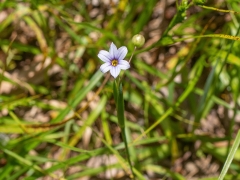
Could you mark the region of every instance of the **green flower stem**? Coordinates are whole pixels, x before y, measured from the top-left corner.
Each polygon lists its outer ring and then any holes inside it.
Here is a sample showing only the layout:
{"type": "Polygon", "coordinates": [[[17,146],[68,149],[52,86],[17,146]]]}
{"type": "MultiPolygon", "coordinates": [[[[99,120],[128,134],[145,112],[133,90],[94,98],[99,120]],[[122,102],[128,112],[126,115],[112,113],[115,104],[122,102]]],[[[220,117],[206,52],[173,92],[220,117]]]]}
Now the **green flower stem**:
{"type": "Polygon", "coordinates": [[[130,63],[135,52],[137,48],[136,46],[135,46],[131,56],[129,60],[129,64],[130,63]]]}
{"type": "Polygon", "coordinates": [[[122,87],[122,83],[120,81],[119,86],[116,80],[114,81],[113,90],[114,98],[116,103],[117,109],[117,113],[118,123],[121,129],[121,132],[122,138],[124,142],[125,147],[127,155],[127,159],[131,170],[133,177],[134,175],[133,167],[131,162],[130,155],[128,147],[128,144],[126,136],[126,130],[124,114],[124,103],[122,87]]]}

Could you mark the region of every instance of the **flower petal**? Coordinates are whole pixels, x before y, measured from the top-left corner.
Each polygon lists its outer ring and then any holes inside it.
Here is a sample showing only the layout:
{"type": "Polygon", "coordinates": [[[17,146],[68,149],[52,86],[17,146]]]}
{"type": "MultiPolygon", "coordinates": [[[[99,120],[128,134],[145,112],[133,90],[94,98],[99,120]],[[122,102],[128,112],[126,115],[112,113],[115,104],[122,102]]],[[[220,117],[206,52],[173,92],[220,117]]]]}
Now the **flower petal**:
{"type": "Polygon", "coordinates": [[[98,56],[102,61],[106,62],[110,62],[111,58],[111,56],[109,52],[104,50],[101,50],[98,55],[98,56]]]}
{"type": "Polygon", "coordinates": [[[118,57],[117,55],[118,60],[123,60],[125,57],[128,51],[128,49],[124,46],[123,46],[119,48],[118,51],[118,57]]]}
{"type": "Polygon", "coordinates": [[[105,73],[111,69],[112,67],[110,63],[107,62],[105,63],[100,66],[100,70],[104,73],[105,73]]]}
{"type": "Polygon", "coordinates": [[[111,56],[111,60],[115,59],[118,54],[118,52],[117,48],[113,42],[112,42],[110,46],[110,47],[109,51],[111,56]]]}
{"type": "Polygon", "coordinates": [[[120,74],[120,69],[117,65],[116,67],[111,67],[110,71],[111,75],[115,78],[120,74]]]}
{"type": "Polygon", "coordinates": [[[130,65],[128,61],[124,60],[119,60],[119,64],[117,66],[121,69],[125,70],[130,68],[130,65]]]}

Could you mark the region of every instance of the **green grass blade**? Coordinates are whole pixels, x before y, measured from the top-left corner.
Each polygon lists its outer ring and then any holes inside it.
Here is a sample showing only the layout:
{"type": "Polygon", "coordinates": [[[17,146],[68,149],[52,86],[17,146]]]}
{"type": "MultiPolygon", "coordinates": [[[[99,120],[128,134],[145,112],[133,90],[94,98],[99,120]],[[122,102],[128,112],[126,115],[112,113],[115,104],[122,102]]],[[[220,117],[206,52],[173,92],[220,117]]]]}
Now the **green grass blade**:
{"type": "Polygon", "coordinates": [[[239,130],[235,140],[231,149],[228,156],[223,168],[219,177],[218,180],[223,180],[229,168],[229,166],[230,166],[236,152],[239,146],[240,142],[240,130],[239,130]]]}
{"type": "Polygon", "coordinates": [[[38,166],[34,164],[30,161],[29,160],[24,158],[25,157],[22,157],[14,152],[7,149],[3,147],[1,147],[2,151],[8,155],[14,158],[21,164],[23,164],[33,168],[35,170],[43,174],[46,174],[44,170],[38,166]]]}
{"type": "Polygon", "coordinates": [[[98,70],[90,80],[88,85],[76,94],[75,99],[71,102],[70,102],[68,107],[65,110],[61,111],[61,113],[53,120],[51,121],[54,122],[58,122],[64,119],[64,118],[70,111],[76,107],[79,103],[87,94],[95,85],[96,87],[96,85],[102,77],[103,75],[103,73],[99,71],[98,70]]]}
{"type": "Polygon", "coordinates": [[[193,90],[197,82],[198,81],[203,69],[203,60],[204,60],[203,58],[199,60],[198,64],[195,65],[198,66],[198,67],[193,78],[189,81],[189,84],[187,88],[183,93],[178,99],[174,106],[175,107],[171,107],[158,119],[157,119],[155,123],[154,123],[145,131],[138,137],[133,141],[135,142],[139,140],[144,136],[147,134],[170,115],[172,114],[172,113],[175,109],[177,107],[182,103],[193,90]]]}
{"type": "Polygon", "coordinates": [[[120,128],[124,128],[125,126],[124,111],[124,103],[123,94],[122,87],[122,83],[120,83],[119,86],[118,92],[117,107],[118,125],[119,123],[120,128]]]}
{"type": "Polygon", "coordinates": [[[113,84],[113,94],[116,105],[117,107],[118,103],[118,92],[117,85],[117,81],[115,80],[113,84]]]}
{"type": "Polygon", "coordinates": [[[126,134],[125,120],[124,113],[124,101],[123,96],[122,83],[119,84],[118,93],[117,110],[118,122],[121,129],[121,132],[122,136],[125,146],[127,157],[132,173],[134,173],[133,170],[133,169],[130,157],[128,145],[126,134]]]}

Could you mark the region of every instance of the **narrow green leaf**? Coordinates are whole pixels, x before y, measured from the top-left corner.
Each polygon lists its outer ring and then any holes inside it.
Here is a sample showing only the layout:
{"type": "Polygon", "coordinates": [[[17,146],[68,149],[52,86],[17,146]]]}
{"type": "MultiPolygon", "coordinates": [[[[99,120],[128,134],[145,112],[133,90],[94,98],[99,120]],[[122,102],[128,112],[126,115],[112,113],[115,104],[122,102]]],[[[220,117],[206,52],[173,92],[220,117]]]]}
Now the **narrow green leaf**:
{"type": "Polygon", "coordinates": [[[113,141],[111,134],[111,133],[109,125],[109,116],[106,112],[105,109],[103,109],[101,114],[102,124],[103,132],[107,142],[111,145],[113,141]]]}
{"type": "Polygon", "coordinates": [[[70,102],[68,107],[62,111],[61,112],[54,120],[51,121],[53,122],[58,122],[64,119],[64,118],[70,111],[76,107],[79,103],[86,95],[99,81],[102,78],[103,74],[99,71],[97,71],[94,76],[90,79],[89,84],[87,86],[77,93],[74,100],[70,102]]]}
{"type": "Polygon", "coordinates": [[[120,127],[123,128],[125,127],[124,112],[124,103],[123,94],[122,87],[122,83],[119,84],[118,95],[117,106],[117,110],[118,122],[120,127]]]}
{"type": "Polygon", "coordinates": [[[133,172],[133,167],[131,162],[129,150],[126,134],[125,120],[124,115],[124,102],[123,95],[122,84],[120,81],[118,92],[117,110],[118,120],[119,125],[121,129],[121,132],[125,147],[128,161],[130,167],[133,174],[135,174],[134,170],[133,172]]]}
{"type": "Polygon", "coordinates": [[[117,85],[117,81],[115,80],[113,84],[113,91],[114,99],[117,106],[118,98],[118,94],[117,85]]]}
{"type": "Polygon", "coordinates": [[[195,86],[198,81],[203,70],[203,62],[201,62],[205,59],[200,59],[198,63],[196,63],[195,68],[196,68],[195,75],[194,73],[193,77],[189,82],[189,84],[187,88],[178,99],[174,107],[169,107],[161,117],[154,122],[156,123],[153,124],[138,137],[134,140],[134,142],[138,141],[144,136],[150,132],[152,130],[159,124],[174,112],[175,108],[179,106],[188,96],[194,89],[195,86]]]}
{"type": "Polygon", "coordinates": [[[43,173],[41,174],[45,174],[45,173],[39,166],[35,165],[30,161],[27,159],[23,157],[22,157],[14,152],[9,150],[2,147],[1,146],[2,151],[15,159],[21,164],[23,164],[31,167],[39,172],[43,173]]]}
{"type": "Polygon", "coordinates": [[[219,177],[218,180],[223,180],[229,168],[229,166],[230,166],[236,152],[239,146],[240,142],[240,130],[239,130],[235,140],[231,149],[228,156],[223,168],[219,177]]]}
{"type": "Polygon", "coordinates": [[[84,123],[77,133],[72,137],[69,143],[70,146],[72,146],[76,144],[82,136],[84,133],[87,127],[91,126],[99,115],[104,107],[105,107],[107,99],[106,96],[103,96],[100,102],[99,103],[99,104],[94,111],[92,111],[90,115],[88,117],[84,122],[84,123]]]}

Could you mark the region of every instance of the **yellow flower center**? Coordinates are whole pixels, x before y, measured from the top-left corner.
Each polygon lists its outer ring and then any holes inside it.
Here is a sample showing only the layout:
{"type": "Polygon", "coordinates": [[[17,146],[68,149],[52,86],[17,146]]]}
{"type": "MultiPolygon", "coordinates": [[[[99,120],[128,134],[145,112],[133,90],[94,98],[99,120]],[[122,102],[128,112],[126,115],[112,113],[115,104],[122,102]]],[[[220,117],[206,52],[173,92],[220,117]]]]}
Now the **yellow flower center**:
{"type": "Polygon", "coordinates": [[[115,59],[111,61],[111,65],[115,67],[116,66],[118,65],[118,60],[115,60],[115,59]]]}

